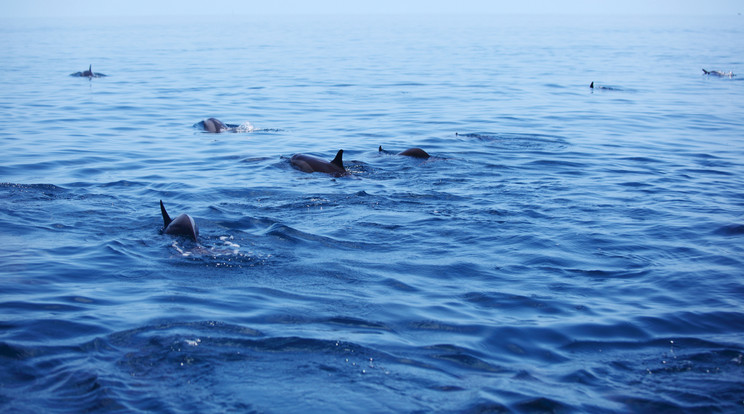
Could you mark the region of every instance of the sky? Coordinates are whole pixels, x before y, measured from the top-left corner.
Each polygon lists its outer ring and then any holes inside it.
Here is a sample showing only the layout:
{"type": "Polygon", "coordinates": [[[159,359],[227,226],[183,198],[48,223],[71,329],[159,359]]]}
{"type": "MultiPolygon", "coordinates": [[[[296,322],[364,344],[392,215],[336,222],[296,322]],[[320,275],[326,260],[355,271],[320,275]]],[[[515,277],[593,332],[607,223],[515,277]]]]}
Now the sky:
{"type": "Polygon", "coordinates": [[[713,15],[736,15],[744,12],[744,1],[738,0],[440,0],[209,0],[78,0],[70,1],[48,0],[1,0],[0,5],[3,18],[42,17],[148,16],[191,15],[253,15],[276,14],[365,14],[382,13],[387,14],[424,13],[447,14],[461,13],[474,14],[520,14],[531,13],[554,14],[656,14],[713,15]]]}

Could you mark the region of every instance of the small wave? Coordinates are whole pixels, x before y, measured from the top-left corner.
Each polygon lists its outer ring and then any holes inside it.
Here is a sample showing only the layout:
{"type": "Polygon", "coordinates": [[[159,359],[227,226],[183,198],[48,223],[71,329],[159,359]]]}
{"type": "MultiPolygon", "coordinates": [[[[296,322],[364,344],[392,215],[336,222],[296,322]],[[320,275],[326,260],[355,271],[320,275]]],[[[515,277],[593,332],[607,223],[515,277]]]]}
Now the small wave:
{"type": "Polygon", "coordinates": [[[36,190],[59,191],[64,191],[65,189],[61,187],[51,184],[25,184],[2,182],[4,183],[0,183],[0,187],[5,188],[17,189],[22,190],[27,190],[31,189],[36,190]]]}
{"type": "Polygon", "coordinates": [[[445,361],[459,368],[484,372],[496,373],[506,371],[503,367],[486,361],[482,355],[478,355],[476,352],[457,346],[444,344],[427,347],[427,351],[431,352],[430,357],[436,360],[445,361]]]}
{"type": "Polygon", "coordinates": [[[720,170],[714,169],[695,169],[690,168],[686,169],[682,169],[678,172],[685,174],[689,174],[689,176],[709,175],[724,176],[733,176],[736,174],[729,171],[720,170]]]}
{"type": "Polygon", "coordinates": [[[327,236],[304,232],[280,223],[274,223],[262,233],[265,235],[278,238],[284,241],[288,241],[294,245],[306,245],[314,249],[321,245],[327,247],[331,247],[335,249],[350,249],[355,251],[366,248],[373,249],[376,244],[360,241],[345,240],[327,236]]]}
{"type": "Polygon", "coordinates": [[[731,224],[720,227],[713,232],[716,234],[726,236],[737,236],[744,235],[744,225],[740,224],[731,224]]]}
{"type": "Polygon", "coordinates": [[[255,131],[255,128],[250,122],[246,121],[234,127],[234,132],[239,133],[250,133],[255,131]]]}
{"type": "Polygon", "coordinates": [[[123,180],[119,180],[117,181],[109,182],[100,184],[99,187],[106,189],[117,188],[142,188],[147,187],[147,183],[135,181],[123,180]]]}
{"type": "Polygon", "coordinates": [[[28,184],[6,183],[0,183],[0,189],[9,192],[8,197],[29,200],[47,200],[56,199],[68,194],[68,190],[63,187],[50,184],[28,184]]]}
{"type": "Polygon", "coordinates": [[[463,295],[463,300],[484,309],[498,309],[507,310],[513,314],[523,312],[533,313],[535,310],[545,314],[570,314],[574,309],[560,301],[539,298],[535,296],[529,297],[516,294],[507,294],[500,292],[471,292],[463,295]]]}
{"type": "Polygon", "coordinates": [[[336,324],[357,329],[367,329],[373,331],[391,331],[393,329],[383,323],[378,323],[356,318],[344,317],[334,317],[329,319],[325,322],[332,324],[336,324]]]}
{"type": "Polygon", "coordinates": [[[177,238],[172,241],[171,247],[177,252],[176,257],[190,259],[190,261],[220,268],[243,268],[266,264],[274,255],[270,253],[265,253],[253,250],[247,250],[238,243],[234,236],[223,235],[215,238],[209,238],[203,237],[198,244],[188,240],[177,238]]]}
{"type": "Polygon", "coordinates": [[[566,148],[569,145],[564,137],[540,134],[502,133],[455,133],[455,136],[467,139],[474,139],[489,145],[494,146],[503,151],[512,151],[516,152],[523,151],[558,151],[566,148]]]}
{"type": "Polygon", "coordinates": [[[272,134],[285,132],[285,130],[284,129],[276,128],[258,128],[260,129],[255,129],[251,132],[257,133],[272,134]]]}

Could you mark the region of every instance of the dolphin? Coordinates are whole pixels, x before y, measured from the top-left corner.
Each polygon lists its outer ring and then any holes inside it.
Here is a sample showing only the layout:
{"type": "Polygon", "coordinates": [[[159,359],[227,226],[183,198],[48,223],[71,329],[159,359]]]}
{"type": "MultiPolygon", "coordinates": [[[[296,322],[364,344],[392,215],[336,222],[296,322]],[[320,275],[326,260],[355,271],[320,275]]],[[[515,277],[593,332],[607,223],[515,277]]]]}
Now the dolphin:
{"type": "Polygon", "coordinates": [[[254,130],[253,126],[249,123],[245,123],[241,125],[233,124],[227,124],[215,118],[208,118],[194,124],[193,127],[197,128],[206,132],[214,133],[229,132],[251,132],[254,130]]]}
{"type": "Polygon", "coordinates": [[[92,72],[92,65],[93,64],[89,65],[89,69],[81,72],[76,72],[71,74],[70,76],[85,77],[89,78],[107,76],[104,74],[92,72]]]}
{"type": "Polygon", "coordinates": [[[590,87],[593,91],[594,89],[607,90],[619,90],[615,88],[614,88],[597,85],[595,87],[593,80],[590,84],[590,87]]]}
{"type": "Polygon", "coordinates": [[[705,75],[709,75],[721,77],[727,77],[731,78],[735,76],[737,76],[730,71],[728,72],[715,71],[717,70],[710,71],[703,69],[702,70],[705,75]]]}
{"type": "Polygon", "coordinates": [[[291,165],[300,170],[308,173],[317,172],[321,172],[329,174],[335,177],[341,177],[349,174],[345,169],[343,165],[342,158],[343,150],[340,149],[333,160],[329,162],[319,158],[303,154],[296,154],[291,157],[290,160],[291,165]]]}
{"type": "MultiPolygon", "coordinates": [[[[396,154],[406,156],[417,158],[426,159],[430,158],[430,156],[427,152],[422,149],[417,147],[412,147],[396,154]]],[[[384,151],[380,145],[377,151],[385,153],[392,153],[385,150],[384,151]]]]}
{"type": "Polygon", "coordinates": [[[196,241],[199,233],[198,228],[193,218],[187,214],[182,214],[172,220],[166,211],[162,200],[160,200],[161,211],[164,223],[163,233],[173,235],[188,237],[196,241]]]}
{"type": "Polygon", "coordinates": [[[214,133],[218,133],[231,129],[225,124],[221,121],[215,118],[209,118],[203,121],[203,126],[206,131],[214,133]]]}

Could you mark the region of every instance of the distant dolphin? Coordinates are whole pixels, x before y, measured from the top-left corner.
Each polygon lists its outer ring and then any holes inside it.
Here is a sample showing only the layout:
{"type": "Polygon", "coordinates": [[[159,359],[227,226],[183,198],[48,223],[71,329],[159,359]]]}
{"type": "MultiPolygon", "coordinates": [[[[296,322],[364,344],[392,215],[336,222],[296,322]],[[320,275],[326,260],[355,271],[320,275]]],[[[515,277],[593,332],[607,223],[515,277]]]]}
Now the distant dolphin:
{"type": "Polygon", "coordinates": [[[208,118],[194,124],[193,127],[212,133],[231,132],[237,133],[238,132],[253,132],[254,128],[251,124],[247,122],[241,125],[224,123],[218,119],[214,118],[208,118]]]}
{"type": "MultiPolygon", "coordinates": [[[[417,147],[412,147],[396,154],[406,156],[417,158],[426,159],[430,158],[430,156],[427,152],[422,149],[417,147]]],[[[383,150],[380,145],[377,151],[385,153],[392,153],[389,151],[383,150]]]]}
{"type": "Polygon", "coordinates": [[[173,235],[189,237],[196,241],[199,233],[198,228],[193,218],[187,214],[182,214],[172,220],[166,211],[162,200],[160,200],[161,211],[164,222],[163,233],[173,235]]]}
{"type": "Polygon", "coordinates": [[[345,169],[343,165],[342,158],[343,151],[341,148],[337,153],[334,159],[329,162],[319,158],[303,154],[296,154],[291,157],[290,161],[291,165],[300,170],[307,173],[320,172],[330,174],[335,177],[341,177],[349,174],[345,169]]]}
{"type": "Polygon", "coordinates": [[[737,76],[730,71],[728,72],[715,71],[717,70],[710,71],[703,69],[702,70],[705,75],[710,75],[720,77],[727,77],[731,78],[735,76],[737,76]]]}
{"type": "Polygon", "coordinates": [[[92,71],[92,65],[93,64],[89,65],[89,69],[81,72],[76,72],[71,74],[70,76],[83,77],[88,77],[89,79],[95,77],[103,77],[107,75],[100,73],[96,73],[92,71]]]}
{"type": "Polygon", "coordinates": [[[619,90],[615,88],[614,88],[597,85],[595,87],[593,80],[590,84],[590,88],[594,90],[594,89],[609,90],[619,90]]]}

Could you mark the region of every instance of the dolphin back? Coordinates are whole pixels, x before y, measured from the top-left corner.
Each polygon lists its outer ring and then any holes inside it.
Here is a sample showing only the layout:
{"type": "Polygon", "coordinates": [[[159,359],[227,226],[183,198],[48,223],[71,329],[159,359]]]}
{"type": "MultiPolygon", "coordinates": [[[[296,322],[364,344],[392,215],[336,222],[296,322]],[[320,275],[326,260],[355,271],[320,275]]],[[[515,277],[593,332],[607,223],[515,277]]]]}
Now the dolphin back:
{"type": "Polygon", "coordinates": [[[164,232],[167,234],[189,237],[196,242],[199,234],[198,227],[192,217],[187,214],[182,214],[177,217],[165,228],[164,232]]]}
{"type": "Polygon", "coordinates": [[[161,199],[160,205],[164,223],[163,233],[173,235],[190,237],[196,242],[199,234],[198,227],[193,218],[187,214],[182,214],[174,219],[171,219],[166,210],[161,199]]]}
{"type": "Polygon", "coordinates": [[[325,160],[304,154],[296,154],[291,157],[290,160],[291,165],[300,170],[307,173],[318,172],[326,173],[338,177],[348,175],[348,172],[344,169],[342,158],[343,150],[339,150],[333,160],[329,162],[325,160]]]}
{"type": "Polygon", "coordinates": [[[416,147],[412,148],[410,148],[403,151],[398,154],[399,155],[407,156],[417,158],[426,159],[430,158],[430,156],[427,152],[420,148],[416,147]]]}
{"type": "Polygon", "coordinates": [[[209,118],[203,121],[204,129],[209,132],[218,133],[223,131],[228,130],[228,127],[221,121],[215,118],[209,118]]]}
{"type": "MultiPolygon", "coordinates": [[[[426,159],[430,158],[430,155],[426,151],[422,149],[417,147],[413,147],[398,153],[397,155],[409,156],[410,157],[426,159]]],[[[386,154],[395,154],[397,153],[385,150],[379,145],[378,152],[386,154]]]]}
{"type": "Polygon", "coordinates": [[[103,77],[108,75],[106,75],[101,73],[94,73],[92,70],[92,64],[89,64],[89,68],[86,70],[70,74],[70,76],[81,77],[85,77],[90,79],[95,78],[103,77]]]}

